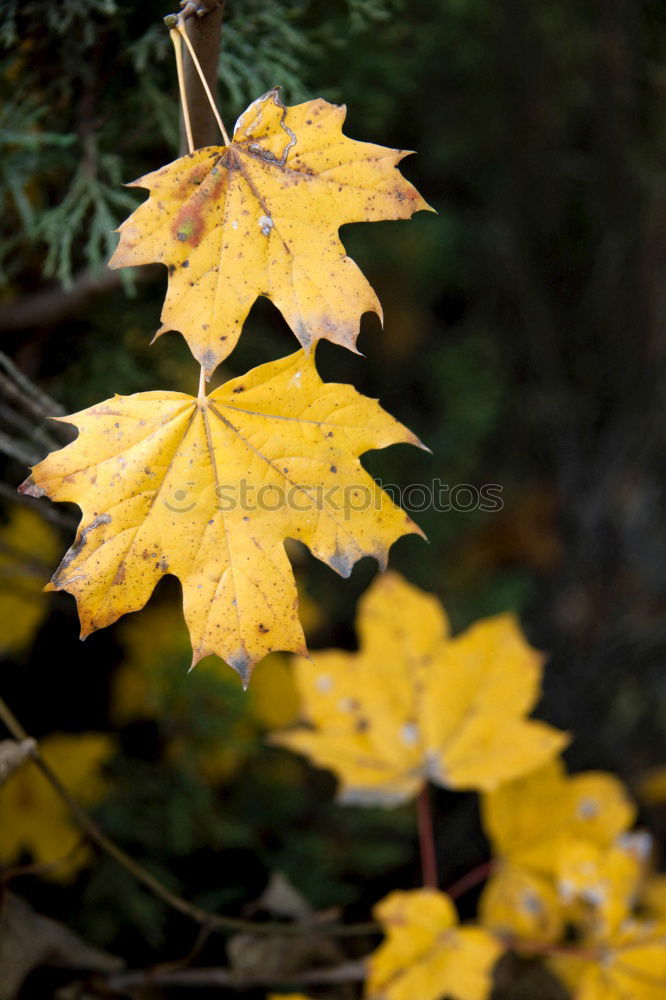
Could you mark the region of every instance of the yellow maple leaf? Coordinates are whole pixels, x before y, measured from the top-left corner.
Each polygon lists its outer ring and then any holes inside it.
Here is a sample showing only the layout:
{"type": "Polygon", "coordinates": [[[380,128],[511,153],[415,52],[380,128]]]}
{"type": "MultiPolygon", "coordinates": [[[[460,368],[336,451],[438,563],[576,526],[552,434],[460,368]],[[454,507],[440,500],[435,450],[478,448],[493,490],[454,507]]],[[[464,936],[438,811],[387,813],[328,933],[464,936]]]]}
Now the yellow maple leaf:
{"type": "Polygon", "coordinates": [[[587,941],[578,956],[559,956],[550,960],[551,968],[568,987],[574,1000],[662,1000],[666,995],[666,924],[626,919],[614,934],[607,938],[587,941]]]}
{"type": "MultiPolygon", "coordinates": [[[[571,899],[566,880],[567,863],[576,863],[567,846],[575,842],[587,853],[609,848],[633,823],[636,811],[620,781],[610,774],[590,771],[568,777],[561,760],[555,759],[526,775],[509,782],[482,796],[482,820],[495,854],[494,871],[483,890],[479,905],[482,923],[493,930],[533,943],[555,942],[558,938],[565,920],[574,916],[564,904],[571,899]]],[[[604,894],[611,908],[616,905],[618,894],[604,894]]],[[[583,878],[579,868],[576,878],[583,878]]]]}
{"type": "MultiPolygon", "coordinates": [[[[202,663],[196,674],[183,680],[181,665],[190,652],[190,643],[186,626],[175,602],[169,601],[147,607],[141,616],[128,618],[121,624],[120,637],[127,655],[114,675],[111,702],[111,714],[117,724],[122,725],[139,718],[161,719],[165,711],[165,702],[171,702],[169,714],[173,720],[173,701],[179,702],[179,694],[185,695],[183,709],[186,714],[191,710],[192,700],[200,697],[211,714],[227,708],[229,688],[238,679],[232,673],[222,679],[216,672],[213,686],[202,683],[208,680],[212,664],[202,663]]],[[[252,684],[247,696],[247,717],[260,727],[268,729],[293,724],[298,718],[299,701],[289,658],[276,653],[268,656],[254,668],[252,684]]],[[[303,619],[303,606],[312,608],[312,601],[299,595],[299,610],[303,619]]]]}
{"type": "Polygon", "coordinates": [[[564,929],[564,910],[553,880],[523,868],[509,866],[504,867],[498,874],[490,878],[479,901],[479,920],[482,925],[506,939],[516,939],[539,945],[552,943],[560,939],[564,929]]]}
{"type": "Polygon", "coordinates": [[[393,572],[379,576],[361,600],[358,621],[361,649],[358,654],[335,650],[318,652],[313,659],[296,660],[296,676],[305,720],[313,727],[276,735],[273,741],[309,756],[316,764],[332,769],[340,779],[343,802],[393,804],[414,796],[428,779],[447,788],[489,789],[557,753],[569,741],[567,735],[525,716],[538,698],[542,657],[526,643],[513,616],[505,615],[479,622],[457,637],[450,639],[445,614],[436,598],[413,587],[393,572]]]}
{"type": "Polygon", "coordinates": [[[63,419],[79,427],[78,439],[37,465],[22,491],[77,503],[83,511],[77,538],[53,578],[50,589],[67,590],[77,598],[83,637],[145,604],[157,582],[168,572],[179,578],[183,588],[185,616],[193,646],[193,665],[212,652],[225,660],[247,681],[252,664],[272,650],[306,651],[298,615],[296,586],[283,542],[288,536],[304,542],[315,555],[345,577],[359,558],[372,554],[384,565],[391,542],[405,533],[421,532],[362,467],[358,455],[399,442],[421,443],[378,405],[347,385],[321,382],[312,360],[299,353],[259,367],[199,399],[178,392],[149,392],[117,397],[63,419]]]}
{"type": "MultiPolygon", "coordinates": [[[[17,771],[0,789],[0,860],[4,863],[14,862],[23,850],[29,851],[37,863],[57,865],[45,874],[66,881],[90,860],[90,852],[85,847],[73,853],[81,839],[81,832],[72,819],[67,807],[36,765],[30,764],[17,771]]],[[[53,734],[40,741],[40,753],[78,802],[86,806],[96,805],[104,796],[107,786],[101,767],[114,751],[114,743],[111,737],[101,733],[83,733],[74,735],[53,734]]]]}
{"type": "Polygon", "coordinates": [[[110,712],[114,722],[121,726],[137,719],[160,719],[164,714],[165,702],[172,694],[182,672],[178,668],[178,678],[174,676],[173,664],[180,664],[189,656],[190,646],[187,630],[176,602],[168,601],[146,607],[143,615],[130,617],[123,621],[119,630],[119,638],[125,650],[125,657],[113,676],[110,712]]]}
{"type": "Polygon", "coordinates": [[[407,153],[353,140],[341,134],[346,110],[318,99],[286,109],[274,89],[253,102],[238,120],[230,146],[202,148],[130,184],[150,190],[150,197],[120,228],[121,240],[109,263],[112,268],[158,261],[168,266],[169,282],[159,333],[179,329],[208,375],[233,350],[251,306],[260,294],[270,298],[278,307],[306,350],[322,337],[353,349],[364,311],[382,312],[376,295],[339,240],[338,229],[344,223],[408,218],[428,205],[395,168],[407,153]]]}
{"type": "Polygon", "coordinates": [[[560,837],[566,834],[604,846],[609,844],[633,824],[636,812],[621,782],[611,774],[591,771],[567,776],[561,760],[555,759],[526,775],[506,783],[482,796],[482,819],[496,855],[504,861],[549,875],[555,875],[558,864],[558,845],[560,837]]]}
{"type": "Polygon", "coordinates": [[[57,535],[48,523],[34,511],[24,506],[14,505],[10,511],[7,522],[0,526],[0,650],[5,653],[14,653],[22,649],[30,643],[47,611],[47,600],[43,595],[41,582],[45,568],[56,558],[58,547],[57,535]]]}
{"type": "Polygon", "coordinates": [[[385,930],[386,939],[369,958],[366,996],[371,1000],[439,1000],[446,997],[452,1000],[487,1000],[490,994],[493,967],[502,952],[502,946],[490,933],[476,926],[459,926],[454,905],[446,894],[430,888],[411,891],[393,891],[374,908],[374,914],[385,930]]]}
{"type": "Polygon", "coordinates": [[[609,845],[601,846],[592,841],[573,836],[563,836],[558,849],[556,882],[560,899],[567,905],[570,923],[578,925],[584,932],[588,926],[597,936],[606,937],[616,931],[635,906],[652,845],[649,835],[639,832],[623,835],[609,845]]]}

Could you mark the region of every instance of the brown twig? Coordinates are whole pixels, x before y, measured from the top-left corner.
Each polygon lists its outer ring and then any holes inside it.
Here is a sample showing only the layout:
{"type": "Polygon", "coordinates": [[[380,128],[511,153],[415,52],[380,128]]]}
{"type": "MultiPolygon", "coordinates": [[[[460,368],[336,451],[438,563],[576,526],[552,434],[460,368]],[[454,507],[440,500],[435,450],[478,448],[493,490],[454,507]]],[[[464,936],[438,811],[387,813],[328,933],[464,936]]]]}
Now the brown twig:
{"type": "MultiPolygon", "coordinates": [[[[239,931],[261,935],[297,936],[319,934],[338,937],[361,936],[379,933],[378,926],[373,922],[353,924],[329,923],[307,923],[255,922],[210,912],[189,902],[173,892],[108,837],[70,794],[55,773],[46,762],[37,748],[32,759],[68,807],[75,821],[96,845],[130,873],[138,881],[169,906],[200,925],[222,932],[239,931]]],[[[0,696],[0,720],[15,739],[23,740],[31,738],[0,696]]]]}
{"type": "MultiPolygon", "coordinates": [[[[0,333],[7,333],[34,328],[55,326],[82,309],[98,296],[120,290],[123,280],[122,271],[98,270],[86,269],[77,274],[68,288],[56,285],[4,304],[0,314],[0,333]]],[[[164,272],[159,265],[135,268],[135,281],[148,281],[153,280],[164,272]]]]}
{"type": "Polygon", "coordinates": [[[156,970],[129,971],[118,973],[104,979],[104,985],[111,990],[120,991],[142,986],[155,985],[166,986],[213,987],[235,987],[240,989],[258,986],[288,985],[301,986],[356,982],[364,981],[367,972],[364,958],[359,960],[343,962],[333,966],[288,973],[281,979],[273,973],[264,973],[257,971],[251,974],[242,974],[226,968],[201,968],[166,971],[156,970]]]}
{"type": "Polygon", "coordinates": [[[8,456],[17,460],[20,464],[32,467],[40,461],[40,454],[24,444],[15,440],[10,436],[0,430],[0,452],[8,456]]]}
{"type": "Polygon", "coordinates": [[[429,784],[425,784],[417,799],[417,815],[419,842],[422,872],[423,887],[436,889],[438,885],[438,875],[432,811],[430,796],[431,792],[429,784]]]}

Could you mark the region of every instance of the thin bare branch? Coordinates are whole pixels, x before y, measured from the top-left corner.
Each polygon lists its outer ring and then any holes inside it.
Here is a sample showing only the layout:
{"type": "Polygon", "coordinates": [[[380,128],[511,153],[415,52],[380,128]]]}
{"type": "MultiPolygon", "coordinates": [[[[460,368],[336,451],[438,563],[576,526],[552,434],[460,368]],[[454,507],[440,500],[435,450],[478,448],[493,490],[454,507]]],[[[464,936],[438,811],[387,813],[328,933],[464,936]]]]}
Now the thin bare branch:
{"type": "Polygon", "coordinates": [[[111,990],[120,991],[148,985],[195,987],[233,987],[243,989],[258,986],[292,985],[299,986],[362,982],[367,974],[365,960],[361,959],[321,968],[304,970],[300,972],[291,971],[281,979],[273,973],[263,973],[259,970],[252,974],[240,974],[231,969],[223,968],[202,968],[171,970],[148,970],[122,972],[105,978],[105,985],[111,990]]]}
{"type": "MultiPolygon", "coordinates": [[[[54,285],[35,293],[4,304],[0,314],[0,333],[7,333],[30,329],[56,326],[81,310],[98,296],[120,290],[124,279],[121,271],[85,269],[74,276],[70,287],[64,288],[59,285],[54,285]]],[[[163,271],[159,265],[135,268],[134,280],[138,282],[155,280],[163,271]]]]}
{"type": "Polygon", "coordinates": [[[13,458],[23,465],[32,466],[38,463],[41,457],[37,452],[32,450],[27,446],[15,440],[10,436],[0,431],[0,451],[8,456],[13,458]]]}
{"type": "MultiPolygon", "coordinates": [[[[189,902],[171,891],[157,878],[102,832],[96,823],[71,795],[55,773],[46,762],[37,748],[34,754],[34,762],[66,804],[73,818],[94,844],[129,872],[143,885],[170,907],[199,924],[220,932],[237,931],[261,935],[298,936],[319,934],[338,937],[365,936],[378,933],[380,928],[374,923],[345,924],[339,923],[303,923],[255,922],[210,912],[189,902]]],[[[31,738],[0,696],[0,720],[15,739],[23,740],[31,738]]]]}

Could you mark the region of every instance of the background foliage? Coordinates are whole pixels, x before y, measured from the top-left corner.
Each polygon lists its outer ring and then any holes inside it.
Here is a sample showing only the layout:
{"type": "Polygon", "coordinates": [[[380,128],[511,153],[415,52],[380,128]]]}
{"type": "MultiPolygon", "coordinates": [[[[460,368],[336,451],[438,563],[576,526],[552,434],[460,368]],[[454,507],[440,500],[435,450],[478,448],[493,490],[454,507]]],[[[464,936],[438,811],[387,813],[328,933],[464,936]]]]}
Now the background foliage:
{"type": "MultiPolygon", "coordinates": [[[[228,0],[220,64],[220,103],[227,126],[259,92],[282,82],[287,103],[316,96],[349,103],[347,134],[420,151],[404,168],[440,215],[343,230],[345,244],[367,273],[385,308],[385,330],[369,316],[360,339],[363,361],[324,342],[317,353],[322,377],[351,381],[415,431],[433,449],[433,457],[400,446],[363,462],[387,483],[501,484],[503,512],[417,513],[430,545],[409,536],[395,545],[391,563],[416,583],[440,595],[459,629],[480,615],[515,608],[534,644],[551,652],[541,717],[578,735],[568,755],[570,766],[614,769],[633,785],[664,758],[665,679],[664,384],[664,5],[657,0],[504,0],[298,2],[228,0]]],[[[0,598],[3,692],[33,734],[119,732],[108,770],[110,789],[96,813],[103,827],[174,887],[202,905],[234,910],[261,893],[270,871],[282,870],[315,907],[346,904],[360,917],[384,891],[418,884],[412,812],[340,809],[332,803],[333,779],[261,739],[270,723],[221,664],[207,664],[189,678],[174,581],[162,584],[148,613],[79,644],[73,602],[64,595],[38,596],[36,586],[72,528],[58,524],[16,527],[14,502],[7,499],[2,532],[0,598]],[[133,665],[153,693],[136,715],[122,714],[123,686],[133,665]],[[16,594],[25,595],[23,631],[16,594]]],[[[6,2],[0,32],[2,349],[69,411],[109,395],[168,386],[193,392],[196,372],[181,338],[170,334],[148,349],[165,284],[162,273],[122,284],[102,270],[116,239],[109,232],[138,199],[119,185],[175,157],[179,142],[175,74],[160,1],[6,2]]],[[[182,955],[192,938],[192,927],[163,908],[104,858],[66,884],[24,877],[19,887],[36,905],[138,965],[182,955]]],[[[353,648],[353,607],[377,569],[366,559],[345,584],[301,550],[293,549],[301,589],[311,603],[310,644],[353,648]]],[[[444,886],[486,858],[485,847],[471,797],[438,792],[437,824],[447,827],[439,858],[444,886]]],[[[270,302],[254,306],[245,337],[217,377],[225,378],[291,351],[294,340],[270,302]]],[[[44,427],[18,425],[4,403],[0,415],[21,459],[44,456],[44,427]]],[[[658,803],[647,807],[651,829],[666,834],[666,810],[658,803]]],[[[12,487],[24,477],[20,461],[9,455],[4,478],[12,487]]],[[[283,681],[278,709],[289,714],[289,689],[283,681]]],[[[207,960],[220,961],[217,942],[207,960]]]]}

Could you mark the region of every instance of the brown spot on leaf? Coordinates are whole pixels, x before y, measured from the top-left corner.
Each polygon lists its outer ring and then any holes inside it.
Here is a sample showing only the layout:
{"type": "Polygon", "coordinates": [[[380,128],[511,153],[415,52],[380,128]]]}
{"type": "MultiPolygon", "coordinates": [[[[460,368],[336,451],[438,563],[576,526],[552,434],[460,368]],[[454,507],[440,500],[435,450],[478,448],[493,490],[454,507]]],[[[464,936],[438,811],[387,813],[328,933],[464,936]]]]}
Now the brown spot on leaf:
{"type": "Polygon", "coordinates": [[[95,517],[93,521],[85,528],[81,531],[77,539],[67,552],[51,581],[57,586],[60,577],[65,569],[67,569],[72,562],[78,555],[87,543],[88,535],[94,530],[101,525],[111,523],[112,519],[111,515],[107,514],[103,514],[95,517]]]}

